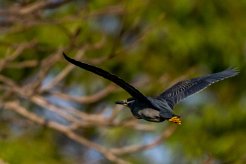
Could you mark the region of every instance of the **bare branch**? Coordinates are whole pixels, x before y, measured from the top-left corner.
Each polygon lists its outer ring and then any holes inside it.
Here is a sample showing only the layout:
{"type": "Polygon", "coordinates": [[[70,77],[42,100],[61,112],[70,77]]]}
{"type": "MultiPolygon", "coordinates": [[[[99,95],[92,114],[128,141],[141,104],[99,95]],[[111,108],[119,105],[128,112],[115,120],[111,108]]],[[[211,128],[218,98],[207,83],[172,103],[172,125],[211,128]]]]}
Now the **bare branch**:
{"type": "Polygon", "coordinates": [[[54,63],[55,63],[60,60],[61,56],[61,55],[64,50],[63,48],[59,48],[55,53],[42,60],[41,63],[40,69],[38,73],[37,74],[36,80],[32,84],[28,86],[30,91],[33,91],[34,92],[40,89],[41,84],[43,80],[46,76],[51,68],[53,67],[54,63]]]}
{"type": "Polygon", "coordinates": [[[36,44],[36,42],[34,41],[32,41],[28,43],[23,43],[18,45],[14,52],[11,54],[7,54],[6,57],[0,60],[0,72],[3,68],[4,69],[5,66],[9,64],[13,61],[19,56],[20,56],[25,49],[33,48],[36,44]]]}
{"type": "Polygon", "coordinates": [[[100,100],[115,90],[115,86],[112,84],[109,85],[103,89],[99,91],[95,94],[90,96],[74,96],[58,92],[52,92],[53,95],[63,99],[65,100],[69,100],[80,103],[84,104],[88,104],[96,102],[100,100]]]}
{"type": "MultiPolygon", "coordinates": [[[[50,90],[52,88],[65,78],[72,70],[74,67],[73,65],[69,65],[61,71],[45,88],[41,89],[41,92],[50,90]]],[[[84,55],[84,51],[86,50],[82,49],[79,51],[78,52],[75,58],[78,59],[79,59],[84,55]]]]}
{"type": "Polygon", "coordinates": [[[141,151],[142,151],[153,148],[154,147],[158,145],[166,139],[170,137],[175,130],[177,126],[171,126],[163,132],[160,137],[155,140],[151,143],[143,145],[134,145],[118,148],[112,148],[111,150],[114,154],[121,155],[125,154],[134,153],[141,151]]]}
{"type": "Polygon", "coordinates": [[[11,68],[20,69],[30,67],[36,67],[38,65],[38,61],[36,60],[26,60],[28,61],[19,62],[13,63],[15,62],[8,64],[10,65],[6,65],[7,68],[11,68]]]}
{"type": "Polygon", "coordinates": [[[129,163],[115,156],[112,152],[105,148],[100,145],[90,141],[83,137],[78,135],[65,126],[60,124],[53,121],[48,121],[40,117],[35,114],[30,112],[18,103],[14,101],[10,102],[6,102],[3,107],[7,109],[12,110],[16,112],[26,118],[41,125],[50,127],[51,128],[64,134],[71,139],[72,139],[77,142],[88,147],[96,150],[104,155],[108,160],[121,164],[124,164],[129,163]]]}
{"type": "Polygon", "coordinates": [[[34,12],[37,12],[43,9],[54,8],[56,8],[62,5],[71,1],[71,0],[52,1],[47,0],[43,0],[41,1],[36,1],[30,4],[23,6],[16,6],[16,5],[8,9],[2,10],[0,10],[0,15],[17,15],[17,16],[30,14],[34,12]]]}

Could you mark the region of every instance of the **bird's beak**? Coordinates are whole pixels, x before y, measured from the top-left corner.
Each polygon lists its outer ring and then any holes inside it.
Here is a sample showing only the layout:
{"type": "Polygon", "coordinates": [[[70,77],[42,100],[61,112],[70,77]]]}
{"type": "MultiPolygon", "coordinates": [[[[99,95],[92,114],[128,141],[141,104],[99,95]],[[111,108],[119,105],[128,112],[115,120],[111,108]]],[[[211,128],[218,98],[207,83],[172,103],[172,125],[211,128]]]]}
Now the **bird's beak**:
{"type": "Polygon", "coordinates": [[[128,104],[126,100],[122,100],[124,101],[118,101],[114,102],[117,104],[124,105],[126,106],[128,104]]]}

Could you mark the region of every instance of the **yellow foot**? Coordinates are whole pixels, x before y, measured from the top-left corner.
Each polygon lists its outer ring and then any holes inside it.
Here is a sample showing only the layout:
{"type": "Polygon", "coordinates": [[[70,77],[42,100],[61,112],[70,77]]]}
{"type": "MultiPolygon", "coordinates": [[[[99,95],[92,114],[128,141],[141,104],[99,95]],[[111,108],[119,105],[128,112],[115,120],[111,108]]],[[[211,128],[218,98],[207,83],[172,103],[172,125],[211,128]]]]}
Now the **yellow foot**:
{"type": "Polygon", "coordinates": [[[169,121],[175,123],[179,125],[181,125],[181,119],[177,116],[175,116],[171,118],[167,121],[169,121]]]}

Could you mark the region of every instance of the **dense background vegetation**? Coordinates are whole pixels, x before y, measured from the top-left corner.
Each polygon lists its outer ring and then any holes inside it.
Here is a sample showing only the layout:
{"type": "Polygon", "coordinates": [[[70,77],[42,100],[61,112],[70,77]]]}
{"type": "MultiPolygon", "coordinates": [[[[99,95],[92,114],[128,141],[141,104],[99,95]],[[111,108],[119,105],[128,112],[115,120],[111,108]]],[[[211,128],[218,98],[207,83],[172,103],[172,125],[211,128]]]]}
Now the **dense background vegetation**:
{"type": "Polygon", "coordinates": [[[106,0],[58,0],[36,1],[28,0],[10,1],[0,0],[0,137],[0,162],[24,164],[33,163],[106,163],[111,161],[121,163],[231,163],[246,163],[246,91],[245,79],[246,45],[246,0],[240,0],[235,1],[223,0],[212,1],[172,0],[136,0],[128,1],[106,0]],[[156,124],[134,119],[129,110],[115,105],[114,101],[128,98],[128,94],[104,79],[82,70],[74,68],[65,61],[62,56],[63,50],[70,56],[98,66],[116,74],[130,82],[146,95],[157,95],[172,84],[179,80],[219,71],[231,67],[237,67],[240,71],[240,75],[214,85],[208,89],[189,98],[176,106],[175,112],[182,116],[183,126],[177,126],[167,122],[156,124]]]}

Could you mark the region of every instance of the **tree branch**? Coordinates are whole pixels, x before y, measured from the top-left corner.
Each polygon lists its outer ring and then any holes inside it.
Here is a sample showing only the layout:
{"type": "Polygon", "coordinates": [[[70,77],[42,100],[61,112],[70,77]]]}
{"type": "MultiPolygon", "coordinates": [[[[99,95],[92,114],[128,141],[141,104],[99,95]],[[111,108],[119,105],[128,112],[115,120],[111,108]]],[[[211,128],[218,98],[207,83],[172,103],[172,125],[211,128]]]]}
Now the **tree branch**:
{"type": "Polygon", "coordinates": [[[10,101],[12,102],[6,102],[3,106],[3,108],[15,111],[16,112],[26,118],[32,121],[41,125],[50,127],[51,128],[64,134],[71,139],[78,142],[79,143],[88,147],[94,149],[103,154],[106,158],[112,162],[115,162],[120,164],[124,164],[129,163],[121,159],[114,155],[111,151],[106,148],[105,148],[100,145],[90,141],[83,137],[78,135],[69,129],[67,126],[63,125],[60,124],[53,121],[48,121],[35,114],[30,112],[15,101],[10,101]]]}

